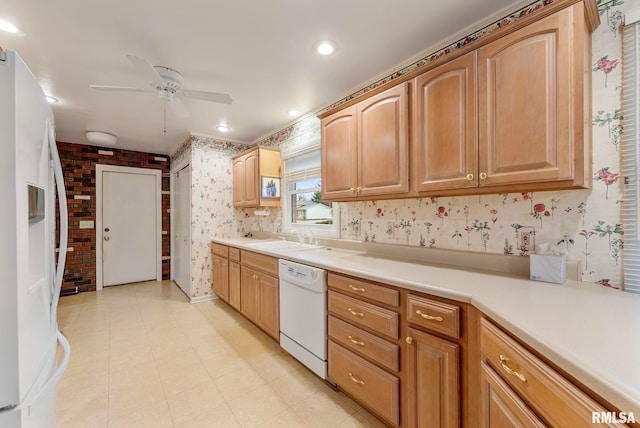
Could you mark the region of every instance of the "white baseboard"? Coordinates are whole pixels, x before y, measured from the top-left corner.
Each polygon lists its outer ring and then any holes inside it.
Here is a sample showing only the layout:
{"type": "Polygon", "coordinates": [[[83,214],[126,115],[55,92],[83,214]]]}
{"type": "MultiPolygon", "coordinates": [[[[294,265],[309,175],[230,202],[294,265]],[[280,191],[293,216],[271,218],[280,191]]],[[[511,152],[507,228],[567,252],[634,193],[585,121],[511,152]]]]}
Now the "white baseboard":
{"type": "Polygon", "coordinates": [[[213,295],[208,295],[195,297],[191,297],[190,299],[190,303],[192,304],[199,303],[216,299],[218,299],[218,297],[217,296],[212,294],[213,295]]]}

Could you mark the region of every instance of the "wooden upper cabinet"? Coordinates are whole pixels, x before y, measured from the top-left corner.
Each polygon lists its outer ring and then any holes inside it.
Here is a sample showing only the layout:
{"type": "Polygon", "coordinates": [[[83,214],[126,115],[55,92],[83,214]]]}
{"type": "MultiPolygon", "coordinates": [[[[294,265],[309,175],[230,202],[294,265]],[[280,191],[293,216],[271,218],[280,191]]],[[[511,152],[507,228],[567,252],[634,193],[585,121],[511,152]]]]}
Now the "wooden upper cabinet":
{"type": "Polygon", "coordinates": [[[407,193],[409,184],[408,177],[409,172],[408,141],[408,84],[405,83],[383,92],[358,104],[358,128],[359,134],[358,143],[358,178],[359,185],[356,189],[357,196],[372,196],[403,193],[407,193]]]}
{"type": "Polygon", "coordinates": [[[280,198],[263,198],[261,190],[262,177],[271,177],[280,178],[281,172],[281,159],[279,149],[275,149],[257,146],[239,154],[233,157],[233,201],[234,207],[245,207],[276,206],[280,206],[280,198]]]}
{"type": "Polygon", "coordinates": [[[322,191],[324,200],[345,200],[388,195],[406,194],[409,188],[408,113],[408,83],[404,83],[322,119],[321,127],[322,137],[322,191]]]}
{"type": "Polygon", "coordinates": [[[357,143],[357,107],[355,105],[324,118],[321,123],[321,139],[322,193],[324,199],[337,199],[353,197],[357,183],[357,172],[356,168],[358,152],[357,143]]]}
{"type": "Polygon", "coordinates": [[[586,61],[585,49],[589,47],[589,36],[585,25],[584,4],[580,2],[484,46],[478,50],[479,117],[479,160],[480,186],[496,186],[523,183],[539,183],[548,188],[589,186],[590,178],[585,177],[585,160],[590,156],[589,111],[584,109],[589,96],[585,92],[586,61]]]}
{"type": "Polygon", "coordinates": [[[476,55],[474,51],[431,70],[417,77],[413,83],[413,129],[414,133],[412,162],[414,185],[415,190],[419,192],[436,191],[442,189],[456,189],[474,187],[478,186],[477,169],[478,156],[477,149],[477,124],[476,55]]]}

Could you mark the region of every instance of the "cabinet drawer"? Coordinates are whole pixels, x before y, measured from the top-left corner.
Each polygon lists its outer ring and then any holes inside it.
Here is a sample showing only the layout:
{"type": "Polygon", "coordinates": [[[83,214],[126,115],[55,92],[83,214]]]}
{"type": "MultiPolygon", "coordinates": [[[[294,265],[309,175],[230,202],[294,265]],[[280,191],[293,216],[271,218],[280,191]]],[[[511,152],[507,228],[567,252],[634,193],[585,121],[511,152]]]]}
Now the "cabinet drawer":
{"type": "MultiPolygon", "coordinates": [[[[481,346],[482,358],[490,364],[506,382],[510,386],[530,405],[533,410],[552,426],[565,427],[591,427],[592,412],[606,412],[606,409],[577,387],[490,322],[483,318],[481,322],[481,346]]],[[[612,424],[611,426],[625,426],[618,424],[612,424]]]]}
{"type": "Polygon", "coordinates": [[[366,332],[352,325],[338,319],[329,315],[328,332],[330,338],[350,350],[365,356],[384,367],[394,371],[399,371],[399,347],[395,344],[390,343],[376,336],[366,332]]]}
{"type": "Polygon", "coordinates": [[[328,376],[342,389],[349,393],[394,425],[399,425],[399,379],[370,363],[331,341],[329,341],[328,352],[328,376]]]}
{"type": "Polygon", "coordinates": [[[397,339],[399,336],[399,314],[379,307],[338,293],[330,290],[328,293],[328,310],[332,313],[346,319],[355,324],[367,327],[392,338],[397,339]]]}
{"type": "Polygon", "coordinates": [[[273,275],[278,276],[278,259],[276,258],[248,251],[242,250],[241,253],[242,263],[243,265],[250,266],[254,268],[273,275]]]}
{"type": "Polygon", "coordinates": [[[399,293],[397,290],[381,286],[371,282],[348,277],[329,272],[328,277],[328,286],[342,292],[376,301],[385,304],[397,307],[399,304],[399,293]]]}
{"type": "Polygon", "coordinates": [[[228,250],[228,256],[229,260],[236,262],[240,262],[240,249],[232,247],[229,247],[228,250]]]}
{"type": "Polygon", "coordinates": [[[456,338],[460,338],[460,307],[420,296],[409,294],[407,297],[407,318],[410,323],[421,326],[427,329],[444,334],[451,337],[456,338]]]}
{"type": "Polygon", "coordinates": [[[228,257],[228,247],[224,245],[216,243],[212,243],[212,248],[213,254],[226,258],[228,257]]]}

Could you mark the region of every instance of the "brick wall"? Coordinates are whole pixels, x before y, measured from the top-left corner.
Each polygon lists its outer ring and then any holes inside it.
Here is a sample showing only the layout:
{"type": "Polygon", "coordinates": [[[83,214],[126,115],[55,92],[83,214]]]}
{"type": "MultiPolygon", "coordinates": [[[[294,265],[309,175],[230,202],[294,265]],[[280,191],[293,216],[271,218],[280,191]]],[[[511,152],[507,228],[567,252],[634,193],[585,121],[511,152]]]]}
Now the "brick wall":
{"type": "Polygon", "coordinates": [[[81,292],[96,290],[96,232],[95,227],[96,217],[96,164],[101,164],[142,168],[158,169],[162,170],[162,230],[167,232],[162,234],[162,279],[170,279],[170,215],[168,211],[170,207],[169,156],[164,155],[59,142],[57,144],[64,173],[69,213],[69,246],[74,250],[67,253],[63,287],[77,286],[81,292]],[[88,229],[79,229],[80,220],[93,220],[94,228],[88,229]],[[100,154],[104,151],[113,154],[100,154]],[[164,157],[165,161],[159,160],[164,157]]]}

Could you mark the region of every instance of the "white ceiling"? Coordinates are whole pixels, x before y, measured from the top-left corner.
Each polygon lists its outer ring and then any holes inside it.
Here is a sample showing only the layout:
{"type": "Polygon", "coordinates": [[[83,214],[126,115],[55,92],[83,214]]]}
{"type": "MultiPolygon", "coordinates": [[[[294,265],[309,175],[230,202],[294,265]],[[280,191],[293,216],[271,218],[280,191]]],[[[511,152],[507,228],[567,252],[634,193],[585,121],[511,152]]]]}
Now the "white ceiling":
{"type": "Polygon", "coordinates": [[[314,112],[384,72],[472,27],[497,13],[504,13],[524,1],[504,0],[323,0],[186,0],[171,2],[163,0],[1,0],[0,19],[10,21],[20,29],[19,35],[0,32],[0,47],[19,52],[47,93],[61,99],[54,107],[58,141],[86,143],[85,130],[99,130],[116,134],[119,139],[115,147],[158,153],[171,153],[191,132],[233,141],[251,143],[293,122],[287,111],[294,108],[304,113],[314,112]],[[89,84],[146,87],[148,83],[127,58],[127,53],[146,59],[151,63],[176,69],[184,76],[186,89],[229,93],[234,100],[232,106],[189,99],[183,99],[191,117],[179,119],[167,108],[167,136],[163,137],[163,103],[155,94],[102,92],[89,88],[89,84]],[[320,57],[311,50],[315,41],[326,38],[338,43],[338,52],[330,57],[320,57]],[[233,129],[224,135],[214,128],[224,121],[233,129]]]}

